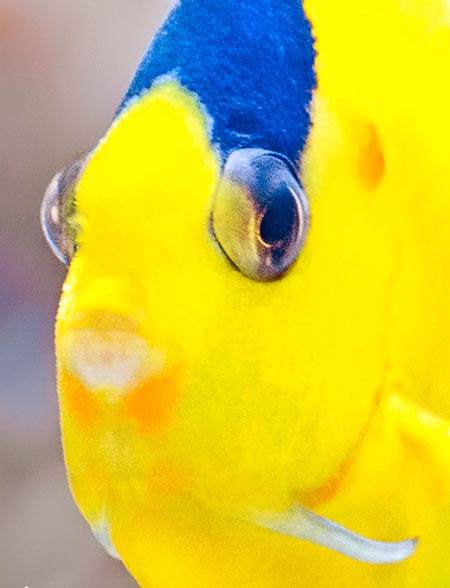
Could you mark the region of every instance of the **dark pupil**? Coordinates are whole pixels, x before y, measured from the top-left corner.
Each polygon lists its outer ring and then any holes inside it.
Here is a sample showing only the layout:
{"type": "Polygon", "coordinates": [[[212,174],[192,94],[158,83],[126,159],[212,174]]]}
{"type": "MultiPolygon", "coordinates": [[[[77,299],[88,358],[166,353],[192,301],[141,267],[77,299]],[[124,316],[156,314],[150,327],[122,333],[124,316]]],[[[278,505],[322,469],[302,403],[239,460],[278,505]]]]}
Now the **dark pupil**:
{"type": "Polygon", "coordinates": [[[274,248],[279,248],[283,247],[295,237],[295,233],[298,229],[299,217],[295,199],[289,191],[286,189],[275,194],[265,212],[260,225],[260,237],[265,244],[274,248]]]}

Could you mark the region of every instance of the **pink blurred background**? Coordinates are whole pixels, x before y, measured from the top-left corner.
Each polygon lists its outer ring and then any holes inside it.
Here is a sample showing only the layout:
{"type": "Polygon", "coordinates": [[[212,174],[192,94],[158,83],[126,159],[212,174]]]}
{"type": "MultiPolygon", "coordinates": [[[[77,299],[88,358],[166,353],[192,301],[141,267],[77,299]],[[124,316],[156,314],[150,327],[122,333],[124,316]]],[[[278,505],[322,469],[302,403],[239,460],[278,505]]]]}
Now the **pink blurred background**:
{"type": "Polygon", "coordinates": [[[65,269],[52,255],[40,233],[39,210],[42,195],[52,176],[78,152],[95,144],[108,127],[114,112],[152,35],[173,2],[168,0],[0,0],[0,588],[132,588],[136,585],[119,564],[105,555],[95,541],[72,501],[66,483],[59,437],[52,336],[54,317],[65,269]]]}

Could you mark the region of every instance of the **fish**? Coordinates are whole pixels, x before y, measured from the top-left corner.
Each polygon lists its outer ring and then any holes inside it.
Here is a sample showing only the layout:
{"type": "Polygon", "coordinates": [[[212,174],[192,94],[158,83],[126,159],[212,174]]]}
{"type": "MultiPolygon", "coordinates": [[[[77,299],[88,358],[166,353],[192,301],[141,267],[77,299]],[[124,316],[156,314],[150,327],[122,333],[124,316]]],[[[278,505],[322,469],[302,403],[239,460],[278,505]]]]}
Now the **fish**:
{"type": "Polygon", "coordinates": [[[153,40],[104,138],[56,175],[45,193],[41,211],[42,227],[52,250],[68,267],[56,323],[56,350],[62,437],[69,484],[78,507],[107,553],[121,560],[142,588],[302,588],[306,587],[417,588],[450,586],[450,501],[450,305],[450,212],[449,119],[450,4],[444,0],[343,0],[337,4],[319,0],[179,0],[153,40]]]}

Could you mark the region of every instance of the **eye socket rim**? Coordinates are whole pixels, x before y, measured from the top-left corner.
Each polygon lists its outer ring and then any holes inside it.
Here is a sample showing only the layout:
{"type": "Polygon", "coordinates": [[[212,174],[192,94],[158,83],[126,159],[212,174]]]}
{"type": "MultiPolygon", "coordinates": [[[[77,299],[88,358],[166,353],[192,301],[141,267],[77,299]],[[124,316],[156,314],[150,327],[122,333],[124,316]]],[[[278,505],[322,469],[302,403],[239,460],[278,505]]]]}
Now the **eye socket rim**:
{"type": "Polygon", "coordinates": [[[45,238],[54,255],[68,267],[75,254],[77,246],[76,239],[77,229],[73,222],[75,211],[75,190],[90,158],[91,152],[84,152],[75,158],[65,167],[55,174],[45,191],[40,210],[40,223],[45,238]],[[67,215],[67,210],[71,211],[67,215]]]}
{"type": "MultiPolygon", "coordinates": [[[[271,151],[253,148],[232,150],[224,165],[221,178],[215,194],[210,217],[210,230],[216,242],[233,268],[249,279],[260,282],[273,282],[283,278],[295,264],[304,246],[309,230],[311,217],[308,199],[302,187],[294,166],[284,155],[271,151]],[[253,196],[251,184],[255,181],[255,177],[250,177],[250,181],[244,184],[241,175],[250,169],[252,164],[263,158],[268,158],[267,163],[275,162],[278,168],[272,176],[264,178],[269,181],[279,181],[279,189],[281,185],[292,198],[292,202],[295,206],[295,228],[289,231],[288,238],[280,239],[281,246],[268,243],[261,237],[261,225],[274,200],[274,194],[275,190],[271,193],[266,206],[260,206],[260,202],[253,196]],[[245,260],[243,255],[232,246],[226,243],[227,239],[220,235],[221,229],[218,230],[216,217],[218,201],[221,197],[221,189],[228,184],[236,186],[252,205],[254,224],[255,228],[253,244],[249,244],[249,259],[245,260]],[[270,260],[270,253],[282,252],[284,248],[285,254],[282,259],[278,261],[270,260]],[[241,158],[244,163],[239,170],[239,162],[235,169],[232,160],[237,158],[241,158]],[[252,263],[251,256],[255,257],[255,251],[259,264],[252,263]],[[282,170],[282,183],[279,179],[280,169],[282,170]]],[[[249,206],[245,205],[243,213],[247,212],[249,206]]]]}

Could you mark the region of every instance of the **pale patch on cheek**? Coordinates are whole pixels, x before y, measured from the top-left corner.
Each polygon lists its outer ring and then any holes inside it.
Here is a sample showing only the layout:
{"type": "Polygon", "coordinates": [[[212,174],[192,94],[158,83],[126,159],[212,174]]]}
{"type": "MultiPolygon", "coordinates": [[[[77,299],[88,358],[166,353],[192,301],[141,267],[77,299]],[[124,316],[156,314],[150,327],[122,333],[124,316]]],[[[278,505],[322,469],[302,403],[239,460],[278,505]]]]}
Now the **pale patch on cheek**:
{"type": "Polygon", "coordinates": [[[120,560],[120,556],[115,547],[112,541],[111,536],[110,526],[104,514],[102,516],[96,524],[91,525],[91,529],[95,537],[109,555],[114,558],[120,560]]]}
{"type": "Polygon", "coordinates": [[[148,378],[157,375],[163,371],[165,362],[164,351],[150,348],[143,338],[136,334],[117,329],[104,330],[86,329],[73,329],[66,338],[64,356],[66,369],[73,375],[78,378],[85,388],[93,392],[107,389],[121,395],[135,388],[148,378]]]}

